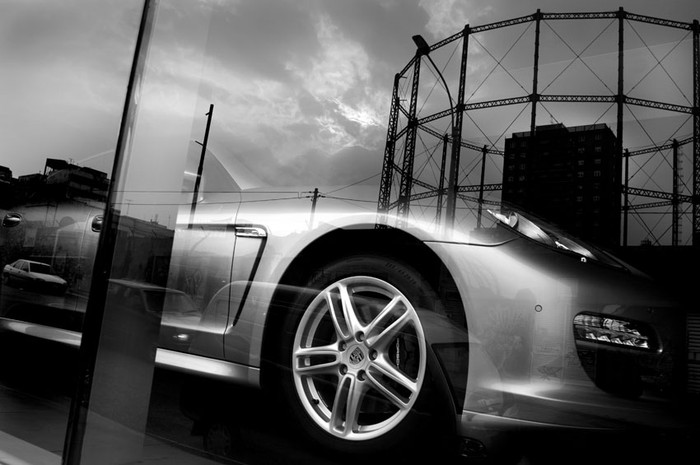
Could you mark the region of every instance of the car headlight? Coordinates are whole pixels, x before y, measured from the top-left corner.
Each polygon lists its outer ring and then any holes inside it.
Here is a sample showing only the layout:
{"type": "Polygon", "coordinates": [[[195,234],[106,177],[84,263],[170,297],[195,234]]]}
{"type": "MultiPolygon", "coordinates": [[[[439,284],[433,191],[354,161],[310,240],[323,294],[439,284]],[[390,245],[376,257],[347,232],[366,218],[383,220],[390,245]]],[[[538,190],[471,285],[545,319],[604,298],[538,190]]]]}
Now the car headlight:
{"type": "Polygon", "coordinates": [[[580,341],[592,342],[621,347],[627,347],[654,351],[659,347],[654,333],[650,327],[642,323],[629,321],[600,314],[586,313],[576,315],[573,322],[575,338],[580,341]]]}

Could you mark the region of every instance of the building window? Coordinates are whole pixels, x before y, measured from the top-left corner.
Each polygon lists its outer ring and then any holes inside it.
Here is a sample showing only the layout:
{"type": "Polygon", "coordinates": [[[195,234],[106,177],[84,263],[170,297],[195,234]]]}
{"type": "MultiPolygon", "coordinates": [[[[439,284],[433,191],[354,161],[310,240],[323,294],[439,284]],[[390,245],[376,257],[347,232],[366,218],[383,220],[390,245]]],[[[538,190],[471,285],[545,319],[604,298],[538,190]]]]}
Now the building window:
{"type": "Polygon", "coordinates": [[[595,160],[594,158],[594,164],[599,165],[601,164],[602,160],[600,158],[596,158],[595,160]]]}
{"type": "Polygon", "coordinates": [[[576,196],[576,202],[583,202],[583,196],[576,196]]]}
{"type": "Polygon", "coordinates": [[[595,170],[593,174],[595,178],[596,177],[600,177],[601,175],[601,171],[599,170],[595,170]]]}
{"type": "Polygon", "coordinates": [[[584,161],[583,159],[579,159],[577,162],[578,166],[583,166],[585,162],[584,161]]]}
{"type": "Polygon", "coordinates": [[[602,151],[602,147],[600,146],[595,146],[595,149],[594,149],[596,153],[600,153],[602,151]]]}
{"type": "Polygon", "coordinates": [[[578,154],[582,154],[585,153],[585,147],[578,147],[577,150],[578,154]]]}
{"type": "Polygon", "coordinates": [[[577,173],[577,177],[579,178],[583,178],[584,176],[584,172],[582,171],[578,171],[577,173]]]}

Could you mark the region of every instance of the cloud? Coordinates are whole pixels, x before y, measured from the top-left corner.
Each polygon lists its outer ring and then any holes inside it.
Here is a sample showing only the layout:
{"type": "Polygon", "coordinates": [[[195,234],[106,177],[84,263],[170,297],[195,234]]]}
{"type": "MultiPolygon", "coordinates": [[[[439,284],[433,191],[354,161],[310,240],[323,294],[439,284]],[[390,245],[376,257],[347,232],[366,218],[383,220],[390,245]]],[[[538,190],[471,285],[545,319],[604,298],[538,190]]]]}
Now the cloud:
{"type": "Polygon", "coordinates": [[[362,45],[345,37],[328,15],[320,14],[317,18],[315,26],[321,52],[311,60],[311,66],[307,68],[301,67],[296,63],[288,62],[287,67],[294,75],[307,96],[313,95],[317,102],[316,110],[322,107],[326,110],[323,115],[317,115],[316,119],[320,126],[334,135],[331,151],[337,150],[340,146],[356,143],[355,135],[344,123],[350,121],[361,127],[380,125],[382,120],[376,104],[377,100],[371,85],[370,57],[362,45]]]}
{"type": "Polygon", "coordinates": [[[467,24],[469,24],[469,18],[468,11],[474,11],[474,6],[471,1],[457,0],[420,0],[419,4],[428,13],[429,19],[425,27],[434,39],[442,39],[458,32],[467,24]]]}

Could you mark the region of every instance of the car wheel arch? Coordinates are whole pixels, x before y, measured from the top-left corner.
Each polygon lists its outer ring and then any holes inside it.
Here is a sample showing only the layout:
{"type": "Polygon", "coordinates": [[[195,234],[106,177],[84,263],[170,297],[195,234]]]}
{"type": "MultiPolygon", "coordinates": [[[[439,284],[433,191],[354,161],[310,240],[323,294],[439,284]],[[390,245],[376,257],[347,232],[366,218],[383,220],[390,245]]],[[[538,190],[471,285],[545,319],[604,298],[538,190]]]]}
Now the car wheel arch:
{"type": "MultiPolygon", "coordinates": [[[[450,293],[452,305],[457,307],[448,314],[460,316],[455,323],[466,327],[464,308],[455,283],[444,264],[434,252],[421,241],[401,230],[339,229],[329,233],[310,244],[290,263],[280,281],[281,286],[276,290],[266,319],[262,342],[261,385],[264,389],[276,385],[276,371],[280,365],[280,361],[276,359],[277,337],[284,322],[287,303],[292,301],[294,292],[314,270],[328,262],[360,254],[376,256],[399,261],[417,270],[433,288],[441,300],[445,300],[450,293]],[[434,273],[426,273],[425,268],[438,271],[434,273]],[[339,249],[338,244],[344,244],[339,249]]],[[[447,376],[436,355],[430,346],[431,338],[426,331],[426,337],[431,390],[441,395],[436,396],[436,415],[449,430],[456,428],[455,420],[457,409],[447,376]]]]}

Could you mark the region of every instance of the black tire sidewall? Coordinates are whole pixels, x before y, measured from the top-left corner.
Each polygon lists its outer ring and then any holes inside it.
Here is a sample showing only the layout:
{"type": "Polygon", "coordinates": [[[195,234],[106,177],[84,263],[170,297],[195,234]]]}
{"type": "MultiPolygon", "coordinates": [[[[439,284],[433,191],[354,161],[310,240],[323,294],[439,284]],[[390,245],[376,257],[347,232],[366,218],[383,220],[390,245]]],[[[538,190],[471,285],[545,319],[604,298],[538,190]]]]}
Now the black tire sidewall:
{"type": "Polygon", "coordinates": [[[351,456],[368,455],[394,454],[399,446],[405,452],[417,446],[420,428],[427,426],[426,417],[430,410],[427,399],[429,376],[427,364],[422,388],[411,412],[397,425],[381,437],[360,441],[341,440],[321,429],[310,417],[303,406],[298,396],[291,369],[291,353],[297,329],[304,312],[318,292],[329,285],[342,279],[354,276],[368,276],[381,279],[391,284],[407,297],[415,309],[433,310],[439,303],[437,296],[431,287],[414,268],[393,259],[368,255],[359,255],[332,262],[313,271],[305,287],[315,292],[301,292],[288,307],[280,337],[278,360],[281,367],[280,374],[280,396],[284,405],[289,407],[288,412],[292,426],[299,425],[301,433],[330,452],[347,454],[351,456]]]}

